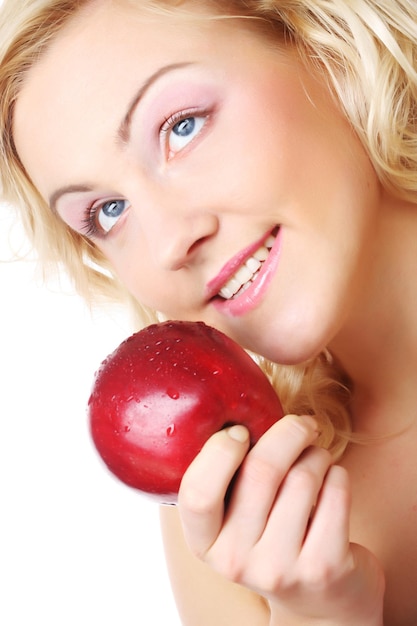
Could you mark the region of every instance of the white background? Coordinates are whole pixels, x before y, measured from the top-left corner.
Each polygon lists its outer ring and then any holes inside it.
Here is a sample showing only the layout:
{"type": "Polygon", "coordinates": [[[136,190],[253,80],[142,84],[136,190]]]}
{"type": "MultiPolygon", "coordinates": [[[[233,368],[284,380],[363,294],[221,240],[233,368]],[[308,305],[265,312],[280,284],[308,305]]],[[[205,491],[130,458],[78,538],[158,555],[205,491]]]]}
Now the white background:
{"type": "Polygon", "coordinates": [[[0,623],[5,626],[144,626],[179,625],[165,567],[159,529],[157,505],[112,478],[102,465],[90,441],[86,417],[86,405],[95,370],[101,361],[131,330],[123,314],[116,310],[91,314],[67,285],[54,283],[44,286],[37,276],[33,260],[8,262],[22,237],[18,227],[11,228],[10,212],[0,204],[0,508],[0,623]]]}

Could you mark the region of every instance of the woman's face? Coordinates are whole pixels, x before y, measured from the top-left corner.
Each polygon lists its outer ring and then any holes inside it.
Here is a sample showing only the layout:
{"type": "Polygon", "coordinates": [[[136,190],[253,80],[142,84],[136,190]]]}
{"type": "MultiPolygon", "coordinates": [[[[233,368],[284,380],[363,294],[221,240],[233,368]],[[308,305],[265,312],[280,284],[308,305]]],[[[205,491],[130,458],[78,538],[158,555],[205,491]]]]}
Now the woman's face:
{"type": "Polygon", "coordinates": [[[202,320],[225,331],[245,346],[279,362],[297,362],[314,355],[332,340],[344,326],[360,295],[380,198],[376,175],[356,137],[328,94],[324,83],[302,65],[290,49],[275,50],[262,36],[245,27],[245,20],[192,18],[177,10],[172,14],[152,14],[125,1],[93,3],[64,29],[43,58],[30,71],[17,103],[14,129],[17,149],[31,178],[51,206],[72,229],[89,236],[111,262],[115,271],[138,300],[172,318],[202,320]]]}

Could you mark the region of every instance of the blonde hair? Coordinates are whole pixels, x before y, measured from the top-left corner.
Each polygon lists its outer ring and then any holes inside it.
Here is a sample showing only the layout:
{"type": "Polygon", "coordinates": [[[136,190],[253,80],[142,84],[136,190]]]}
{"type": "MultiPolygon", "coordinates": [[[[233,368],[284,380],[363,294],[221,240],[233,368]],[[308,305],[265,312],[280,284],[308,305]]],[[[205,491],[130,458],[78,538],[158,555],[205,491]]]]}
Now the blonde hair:
{"type": "MultiPolygon", "coordinates": [[[[196,0],[195,5],[212,9],[214,16],[251,18],[265,30],[296,47],[305,63],[313,63],[327,76],[329,86],[362,142],[383,185],[398,196],[417,204],[417,7],[414,0],[196,0]]],[[[88,239],[70,230],[46,205],[25,171],[14,146],[12,130],[14,105],[27,72],[68,20],[90,0],[5,0],[0,12],[0,88],[1,98],[0,121],[0,180],[4,199],[19,208],[27,232],[44,265],[59,263],[66,268],[80,293],[88,299],[102,295],[119,299],[130,299],[123,287],[112,274],[104,257],[88,239]]],[[[322,425],[322,444],[331,450],[336,457],[342,453],[350,436],[349,401],[349,383],[326,351],[307,363],[295,366],[280,366],[260,359],[263,368],[273,383],[287,412],[316,414],[322,425]]],[[[179,0],[141,2],[155,11],[174,11],[184,3],[179,0]]],[[[134,303],[141,326],[157,319],[157,314],[134,303]]]]}

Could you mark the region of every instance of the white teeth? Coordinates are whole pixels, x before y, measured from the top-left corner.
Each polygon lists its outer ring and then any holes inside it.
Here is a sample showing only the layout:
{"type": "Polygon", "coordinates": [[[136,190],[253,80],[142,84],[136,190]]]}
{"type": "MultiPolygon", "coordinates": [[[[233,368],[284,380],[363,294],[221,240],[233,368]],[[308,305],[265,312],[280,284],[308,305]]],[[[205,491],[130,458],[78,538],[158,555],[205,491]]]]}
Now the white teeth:
{"type": "Polygon", "coordinates": [[[251,257],[246,261],[245,265],[251,272],[252,273],[256,272],[261,266],[263,264],[259,260],[253,257],[251,257]]]}
{"type": "Polygon", "coordinates": [[[234,275],[223,287],[218,294],[225,299],[230,299],[246,290],[256,278],[263,263],[267,258],[276,238],[271,235],[257,251],[238,269],[234,275]]]}
{"type": "Polygon", "coordinates": [[[237,292],[241,286],[240,282],[234,279],[232,279],[220,290],[219,294],[222,297],[226,299],[230,299],[237,292]]]}
{"type": "Polygon", "coordinates": [[[234,278],[237,280],[242,284],[247,283],[245,282],[250,281],[253,275],[253,271],[250,270],[245,263],[241,268],[240,267],[236,273],[234,278]]]}
{"type": "Polygon", "coordinates": [[[251,285],[251,281],[250,281],[246,283],[240,288],[239,293],[242,293],[248,289],[251,285]]]}
{"type": "MultiPolygon", "coordinates": [[[[252,276],[251,280],[252,282],[255,281],[259,273],[259,271],[258,271],[252,276]]],[[[248,285],[249,287],[249,282],[248,285]]]]}
{"type": "Polygon", "coordinates": [[[260,261],[265,261],[268,256],[269,252],[269,250],[264,246],[263,246],[257,250],[254,254],[253,256],[260,261]]]}

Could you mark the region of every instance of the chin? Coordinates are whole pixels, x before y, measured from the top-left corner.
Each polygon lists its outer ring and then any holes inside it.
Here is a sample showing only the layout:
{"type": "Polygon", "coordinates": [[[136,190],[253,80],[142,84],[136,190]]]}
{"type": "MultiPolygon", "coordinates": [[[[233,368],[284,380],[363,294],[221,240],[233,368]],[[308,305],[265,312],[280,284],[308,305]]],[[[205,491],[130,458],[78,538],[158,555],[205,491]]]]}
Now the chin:
{"type": "Polygon", "coordinates": [[[276,327],[267,331],[266,329],[261,333],[247,333],[244,335],[236,334],[233,338],[245,348],[273,362],[283,365],[297,365],[310,360],[315,357],[326,348],[326,342],[324,342],[322,337],[315,334],[307,334],[304,326],[302,332],[292,329],[285,329],[281,327],[276,327]]]}

